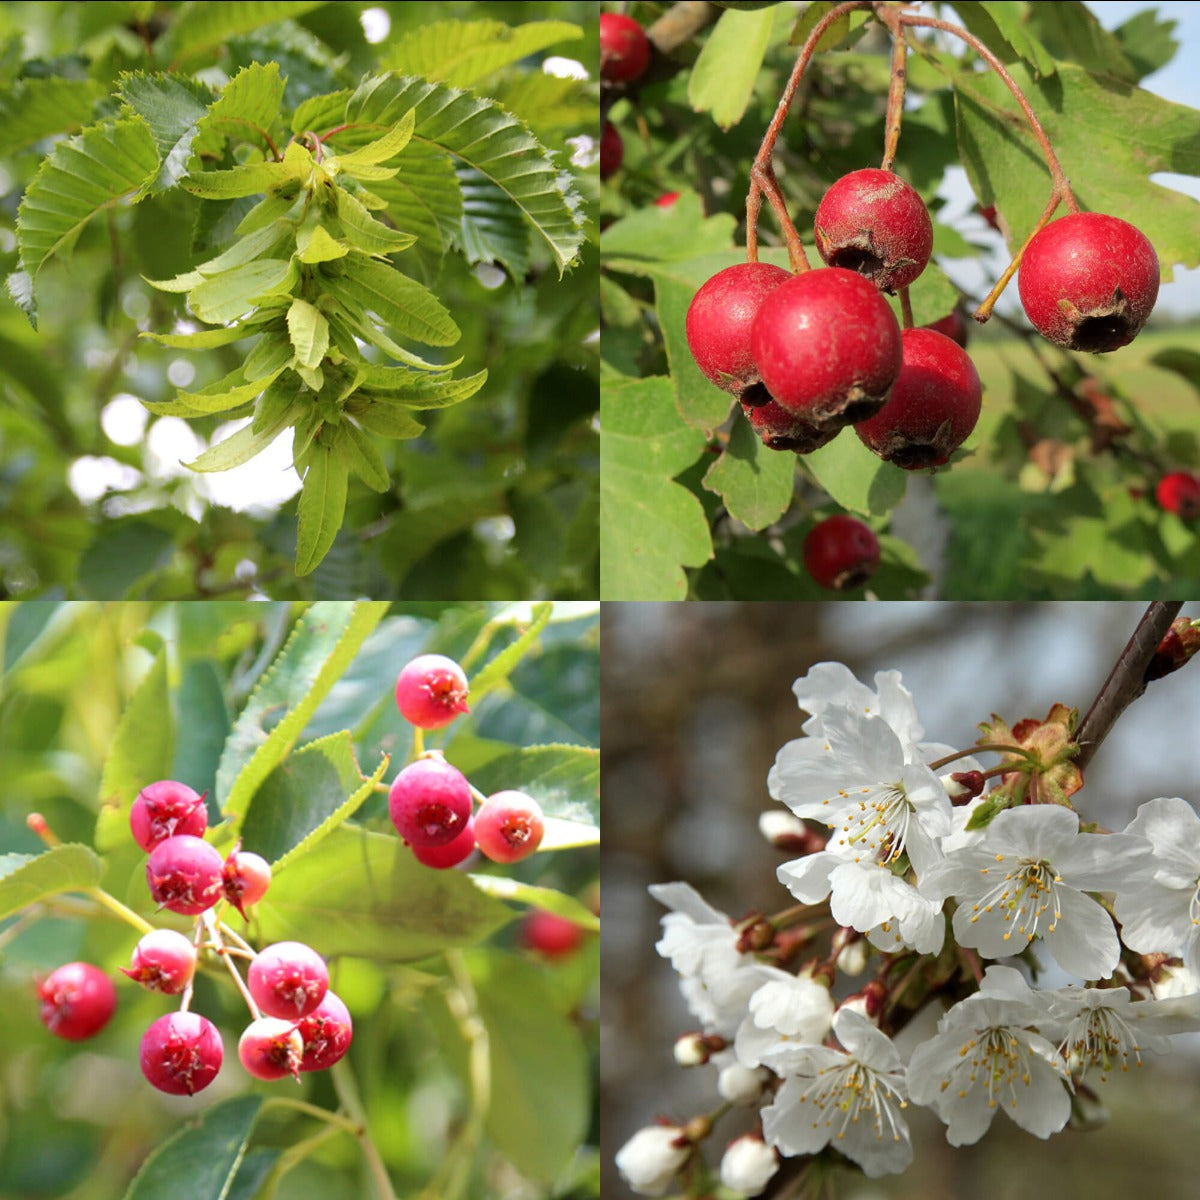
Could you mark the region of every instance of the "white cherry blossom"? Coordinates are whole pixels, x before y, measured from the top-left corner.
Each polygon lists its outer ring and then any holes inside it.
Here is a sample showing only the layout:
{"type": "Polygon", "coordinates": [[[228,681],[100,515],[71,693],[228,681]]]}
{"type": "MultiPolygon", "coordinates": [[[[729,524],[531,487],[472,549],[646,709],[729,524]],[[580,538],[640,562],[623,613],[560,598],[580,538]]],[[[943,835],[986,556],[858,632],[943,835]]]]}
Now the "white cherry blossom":
{"type": "Polygon", "coordinates": [[[679,1172],[687,1162],[694,1148],[681,1127],[656,1125],[643,1128],[635,1133],[616,1154],[615,1161],[620,1173],[631,1189],[641,1195],[661,1196],[670,1188],[679,1172]]]}
{"type": "Polygon", "coordinates": [[[820,1044],[832,1027],[835,1005],[829,987],[813,980],[810,974],[794,975],[776,968],[764,966],[762,972],[766,980],[749,999],[748,1012],[737,1032],[734,1044],[738,1059],[745,1066],[756,1067],[772,1049],[791,1044],[820,1044]]]}

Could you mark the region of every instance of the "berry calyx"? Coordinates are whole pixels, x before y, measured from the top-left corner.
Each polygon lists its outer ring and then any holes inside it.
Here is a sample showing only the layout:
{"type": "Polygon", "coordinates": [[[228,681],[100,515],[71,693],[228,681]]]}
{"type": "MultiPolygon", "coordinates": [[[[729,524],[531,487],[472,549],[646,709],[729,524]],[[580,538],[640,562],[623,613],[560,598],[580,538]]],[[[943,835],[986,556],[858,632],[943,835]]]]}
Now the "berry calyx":
{"type": "Polygon", "coordinates": [[[520,861],[536,851],[544,836],[544,819],[540,804],[520,791],[508,790],[496,793],[486,799],[476,814],[474,820],[476,844],[485,856],[496,862],[509,863],[520,861]]]}
{"type": "Polygon", "coordinates": [[[599,162],[601,179],[607,179],[619,170],[623,160],[624,149],[623,142],[619,131],[610,121],[604,121],[601,132],[599,162]]]}
{"type": "Polygon", "coordinates": [[[622,14],[606,12],[600,14],[599,29],[600,53],[600,74],[602,79],[611,82],[629,82],[641,76],[649,64],[651,49],[649,41],[642,27],[635,19],[622,14]]]}
{"type": "Polygon", "coordinates": [[[177,835],[160,842],[151,853],[146,868],[146,879],[152,897],[159,906],[184,915],[196,915],[209,909],[221,899],[223,862],[218,851],[198,837],[189,835],[177,835]]]}
{"type": "Polygon", "coordinates": [[[1155,490],[1156,499],[1160,507],[1169,512],[1175,513],[1184,520],[1192,520],[1200,517],[1200,478],[1189,472],[1180,471],[1167,474],[1158,481],[1155,490]]]}
{"type": "Polygon", "coordinates": [[[297,1022],[296,1028],[303,1042],[303,1053],[299,1069],[303,1072],[327,1069],[345,1055],[352,1041],[353,1029],[351,1017],[343,1001],[334,993],[329,991],[317,1009],[297,1022]]]}
{"type": "Polygon", "coordinates": [[[39,1017],[48,1030],[56,1036],[69,1041],[84,1041],[100,1032],[112,1016],[116,1005],[116,989],[106,973],[94,965],[83,962],[72,962],[59,967],[36,984],[40,1004],[39,1017]]]}
{"type": "Polygon", "coordinates": [[[222,891],[226,900],[236,908],[244,920],[248,920],[244,906],[256,904],[266,893],[271,883],[271,869],[265,859],[254,853],[235,849],[225,861],[222,868],[222,891]]]}
{"type": "Polygon", "coordinates": [[[449,842],[433,846],[410,843],[410,847],[416,859],[424,865],[437,869],[448,869],[463,863],[476,849],[473,817],[468,819],[462,830],[449,842]]]}
{"type": "Polygon", "coordinates": [[[175,930],[157,929],[144,935],[134,949],[130,968],[120,968],[124,974],[148,990],[173,995],[182,993],[193,978],[197,960],[196,949],[188,938],[175,930]]]}
{"type": "Polygon", "coordinates": [[[265,1015],[294,1022],[314,1011],[325,997],[328,987],[328,972],[325,962],[317,952],[305,944],[294,942],[280,942],[268,946],[256,955],[247,971],[247,983],[252,997],[265,1015]]]}
{"type": "Polygon", "coordinates": [[[803,562],[810,576],[821,586],[841,591],[858,587],[873,575],[880,562],[880,547],[875,533],[862,522],[846,514],[835,514],[813,526],[806,537],[803,548],[803,562]]]}
{"type": "Polygon", "coordinates": [[[815,240],[818,251],[827,265],[857,271],[879,289],[890,292],[913,282],[926,267],[932,250],[933,236],[932,223],[923,200],[909,184],[890,171],[869,168],[851,172],[834,183],[824,195],[815,213],[815,240]]]}
{"type": "Polygon", "coordinates": [[[167,1014],[154,1021],[143,1036],[140,1047],[139,1060],[143,1075],[158,1090],[175,1095],[193,1095],[207,1087],[219,1072],[223,1057],[223,1045],[218,1029],[206,1018],[190,1011],[167,1014]]]}
{"type": "Polygon", "coordinates": [[[702,373],[715,385],[751,403],[765,402],[771,397],[759,386],[760,376],[751,348],[751,327],[766,297],[792,277],[785,269],[764,263],[739,263],[720,271],[705,282],[693,297],[686,316],[685,331],[690,351],[702,373]]]}
{"type": "Polygon", "coordinates": [[[899,326],[886,300],[864,277],[843,268],[828,267],[807,271],[780,284],[763,301],[751,329],[751,351],[766,390],[781,406],[824,431],[867,419],[881,408],[901,368],[902,348],[899,326]]]}
{"type": "Polygon", "coordinates": [[[202,837],[207,827],[207,814],[204,797],[183,783],[168,780],[153,783],[144,788],[135,799],[130,811],[130,824],[134,839],[143,850],[149,852],[169,837],[180,835],[202,837]]]}
{"type": "Polygon", "coordinates": [[[1100,213],[1073,213],[1052,222],[1036,234],[1024,251],[1018,275],[1018,290],[1025,313],[1036,329],[1051,342],[1073,350],[1095,353],[1108,353],[1130,343],[1141,330],[1155,305],[1160,277],[1158,258],[1149,240],[1134,226],[1118,218],[1100,213]]]}
{"type": "Polygon", "coordinates": [[[396,702],[400,712],[410,724],[426,730],[438,729],[447,725],[460,715],[468,712],[467,700],[469,692],[467,677],[458,663],[443,655],[427,654],[413,659],[400,672],[395,689],[396,702]]]}
{"type": "Polygon", "coordinates": [[[903,363],[900,374],[884,406],[874,416],[855,425],[855,431],[866,446],[882,458],[908,471],[944,465],[975,427],[981,410],[981,383],[974,364],[965,351],[951,339],[929,328],[916,328],[902,331],[903,363]]]}
{"type": "Polygon", "coordinates": [[[559,915],[540,910],[535,910],[528,913],[523,921],[520,933],[520,941],[523,946],[551,960],[566,957],[577,951],[585,940],[586,932],[581,926],[559,915]]]}
{"type": "Polygon", "coordinates": [[[290,1074],[298,1080],[304,1048],[303,1040],[296,1024],[292,1021],[271,1017],[264,1017],[251,1022],[239,1037],[238,1050],[239,1060],[247,1072],[257,1078],[265,1080],[276,1080],[290,1074]]]}
{"type": "Polygon", "coordinates": [[[389,791],[389,811],[392,821],[402,838],[411,845],[434,846],[449,843],[461,832],[471,815],[472,801],[469,784],[461,772],[440,758],[430,756],[411,763],[398,774],[389,791]]]}
{"type": "Polygon", "coordinates": [[[767,399],[764,403],[756,404],[743,400],[742,405],[743,412],[765,446],[771,450],[790,451],[799,454],[807,454],[828,443],[840,430],[836,428],[823,430],[816,428],[803,417],[790,412],[773,400],[767,399]]]}

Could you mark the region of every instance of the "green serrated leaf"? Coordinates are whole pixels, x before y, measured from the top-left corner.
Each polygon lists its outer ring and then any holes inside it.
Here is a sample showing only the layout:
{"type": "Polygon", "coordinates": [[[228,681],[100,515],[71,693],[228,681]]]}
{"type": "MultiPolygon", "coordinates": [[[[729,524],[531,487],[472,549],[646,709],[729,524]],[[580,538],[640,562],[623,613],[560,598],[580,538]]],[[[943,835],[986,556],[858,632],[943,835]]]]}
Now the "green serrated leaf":
{"type": "Polygon", "coordinates": [[[457,379],[440,379],[406,369],[370,365],[363,371],[362,386],[371,388],[377,394],[378,402],[418,409],[441,408],[457,404],[478,392],[487,381],[487,370],[457,379]]]}
{"type": "Polygon", "coordinates": [[[476,21],[431,21],[401,33],[384,53],[381,65],[402,75],[412,75],[458,87],[466,87],[504,67],[559,42],[581,38],[583,32],[578,26],[560,21],[532,21],[514,28],[497,21],[480,20],[476,21]]]}
{"type": "Polygon", "coordinates": [[[333,261],[346,256],[349,252],[348,247],[330,236],[323,226],[317,225],[310,230],[302,231],[297,240],[298,257],[302,263],[311,264],[333,261]]]}
{"type": "Polygon", "coordinates": [[[704,486],[721,496],[730,514],[752,530],[761,530],[777,521],[790,506],[795,489],[796,459],[792,452],[767,449],[748,421],[736,416],[729,440],[724,450],[704,476],[704,486]]]}
{"type": "MultiPolygon", "coordinates": [[[[547,816],[591,828],[600,826],[600,751],[589,747],[562,745],[544,745],[524,748],[501,754],[471,773],[472,784],[485,794],[515,787],[536,799],[547,816]]],[[[472,702],[475,698],[475,686],[472,680],[472,702]]]]}
{"type": "Polygon", "coordinates": [[[343,274],[330,277],[326,284],[328,292],[349,307],[374,314],[385,325],[399,334],[433,346],[453,345],[462,335],[448,311],[427,288],[383,262],[354,256],[346,261],[343,274]]]}
{"type": "Polygon", "coordinates": [[[343,422],[339,428],[341,435],[335,444],[334,451],[348,470],[352,472],[374,491],[384,493],[391,489],[392,483],[389,473],[380,453],[366,433],[352,422],[343,422]]]}
{"type": "Polygon", "coordinates": [[[299,190],[293,195],[290,188],[286,188],[282,191],[272,191],[250,209],[236,227],[235,233],[242,235],[251,233],[258,229],[271,224],[291,214],[293,208],[298,206],[299,190]]]}
{"type": "Polygon", "coordinates": [[[234,36],[298,16],[321,6],[322,0],[228,0],[216,6],[201,0],[190,0],[179,10],[158,48],[174,63],[212,55],[217,48],[234,36]]]}
{"type": "Polygon", "coordinates": [[[371,175],[359,175],[359,169],[365,166],[381,163],[401,152],[411,139],[415,125],[415,111],[409,110],[383,136],[353,150],[333,156],[323,163],[330,174],[336,174],[339,170],[363,178],[371,178],[371,175]]]}
{"type": "MultiPolygon", "coordinates": [[[[529,610],[526,625],[516,640],[487,662],[485,666],[470,679],[470,691],[472,702],[477,703],[484,696],[507,680],[514,669],[535,645],[550,619],[553,612],[553,603],[544,601],[536,604],[529,610]]],[[[513,619],[502,614],[500,618],[495,618],[489,624],[509,623],[513,619]]]]}
{"type": "Polygon", "coordinates": [[[329,346],[329,327],[326,318],[316,307],[298,296],[292,302],[288,310],[287,321],[289,337],[298,362],[307,367],[315,369],[324,357],[329,346]]]}
{"type": "Polygon", "coordinates": [[[293,364],[294,353],[290,340],[281,332],[267,332],[261,337],[245,360],[242,369],[242,373],[248,383],[276,378],[285,367],[293,364]]]}
{"type": "Polygon", "coordinates": [[[104,764],[99,795],[100,806],[95,831],[95,846],[104,853],[126,844],[129,838],[129,812],[140,790],[149,783],[169,777],[174,751],[174,728],[170,713],[167,655],[160,650],[122,715],[104,764]]]}
{"type": "Polygon", "coordinates": [[[407,440],[421,436],[425,431],[424,426],[404,410],[382,403],[373,403],[366,396],[361,404],[357,397],[346,406],[347,415],[364,430],[369,433],[395,440],[407,440]]]}
{"type": "Polygon", "coordinates": [[[289,294],[296,283],[297,271],[293,260],[267,258],[247,263],[243,266],[206,279],[188,293],[188,304],[198,318],[212,324],[222,324],[238,319],[269,297],[289,294]]]}
{"type": "Polygon", "coordinates": [[[298,532],[295,570],[298,575],[308,575],[327,554],[343,522],[347,491],[347,468],[328,446],[314,440],[306,453],[307,461],[298,508],[298,532]]]}
{"type": "Polygon", "coordinates": [[[196,392],[179,391],[175,402],[146,404],[152,411],[187,416],[227,412],[255,399],[269,386],[280,373],[282,368],[272,375],[249,382],[241,382],[243,371],[240,367],[227,376],[196,392]]]}
{"type": "Polygon", "coordinates": [[[774,23],[776,7],[769,7],[758,11],[725,10],[706,41],[691,71],[688,88],[688,98],[695,112],[711,112],[713,119],[720,128],[727,130],[740,121],[754,92],[774,23]]]}
{"type": "Polygon", "coordinates": [[[204,116],[213,98],[213,92],[202,84],[175,76],[138,72],[121,75],[119,94],[127,106],[148,124],[163,164],[157,176],[144,187],[147,193],[163,191],[175,186],[187,173],[187,164],[192,154],[198,123],[204,116]]]}
{"type": "Polygon", "coordinates": [[[361,202],[344,189],[338,188],[338,214],[346,239],[359,250],[369,254],[387,254],[410,247],[416,240],[415,236],[392,229],[375,219],[361,202]]]}
{"type": "Polygon", "coordinates": [[[217,157],[223,151],[226,141],[231,139],[252,142],[265,152],[269,147],[268,138],[280,119],[284,96],[284,84],[278,62],[254,63],[239,70],[221,91],[220,95],[198,122],[195,151],[217,157]]]}
{"type": "Polygon", "coordinates": [[[839,506],[864,515],[888,513],[896,506],[904,495],[907,479],[907,473],[880,460],[867,449],[857,437],[847,436],[844,432],[827,445],[800,459],[801,464],[839,506]]]}
{"type": "Polygon", "coordinates": [[[217,779],[217,794],[223,810],[237,828],[262,780],[288,755],[321,700],[338,680],[372,629],[385,615],[388,605],[381,602],[357,602],[353,605],[323,602],[314,604],[299,619],[282,651],[262,678],[237,719],[222,756],[217,779]]]}
{"type": "Polygon", "coordinates": [[[281,161],[267,161],[246,164],[227,170],[212,170],[190,175],[181,181],[181,186],[191,194],[208,199],[233,199],[267,192],[306,180],[313,167],[312,154],[296,141],[288,146],[281,161]]]}
{"type": "Polygon", "coordinates": [[[601,495],[601,549],[602,599],[683,599],[688,588],[682,567],[703,565],[712,555],[712,545],[706,518],[699,500],[672,479],[700,456],[706,441],[705,434],[682,423],[675,408],[670,381],[660,378],[624,381],[604,389],[601,396],[602,456],[601,495]]]}
{"type": "Polygon", "coordinates": [[[48,896],[98,886],[103,872],[101,860],[91,848],[79,843],[58,846],[37,855],[11,853],[0,855],[0,921],[48,896]]]}
{"type": "Polygon", "coordinates": [[[206,278],[244,266],[274,247],[291,232],[289,225],[281,220],[260,228],[242,237],[220,254],[196,267],[195,272],[206,278]]]}
{"type": "Polygon", "coordinates": [[[0,94],[0,158],[5,158],[52,135],[73,133],[92,120],[96,103],[107,94],[107,88],[96,79],[73,79],[51,76],[43,78],[35,77],[16,80],[0,94]]]}
{"type": "Polygon", "coordinates": [[[521,212],[512,205],[504,191],[474,168],[459,164],[456,169],[463,200],[463,209],[458,239],[463,253],[469,263],[488,262],[502,262],[515,280],[523,278],[528,268],[529,250],[529,230],[521,212]]]}
{"type": "Polygon", "coordinates": [[[229,328],[203,329],[192,333],[178,334],[163,334],[145,330],[139,336],[151,339],[165,346],[183,349],[209,349],[244,340],[254,335],[252,331],[237,327],[229,328]]]}

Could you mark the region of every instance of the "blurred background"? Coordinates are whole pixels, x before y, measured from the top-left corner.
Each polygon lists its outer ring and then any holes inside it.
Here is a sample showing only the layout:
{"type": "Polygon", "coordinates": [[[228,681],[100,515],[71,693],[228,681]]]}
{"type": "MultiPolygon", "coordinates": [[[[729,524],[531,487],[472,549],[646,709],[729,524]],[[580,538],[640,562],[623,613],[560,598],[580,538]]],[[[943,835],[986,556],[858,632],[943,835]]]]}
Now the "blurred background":
{"type": "MultiPolygon", "coordinates": [[[[684,879],[730,916],[783,909],[790,899],[774,875],[785,858],[757,834],[758,815],[777,806],[766,793],[766,775],[780,746],[800,734],[802,719],[790,685],[818,661],[841,660],[868,684],[877,670],[899,669],[914,696],[929,738],[966,748],[978,737],[975,725],[994,712],[1011,722],[1044,715],[1057,700],[1086,711],[1145,609],[1142,604],[839,603],[605,604],[603,608],[602,711],[604,830],[603,880],[608,904],[603,938],[602,1127],[603,1194],[614,1199],[631,1196],[611,1162],[622,1142],[660,1114],[679,1121],[716,1106],[715,1069],[679,1070],[671,1057],[674,1038],[696,1025],[680,998],[674,971],[654,950],[663,909],[645,892],[650,883],[684,879]]],[[[1111,1120],[1096,1132],[1066,1131],[1043,1143],[1000,1117],[978,1145],[956,1149],[946,1144],[944,1126],[929,1109],[908,1109],[916,1156],[907,1174],[876,1181],[845,1175],[842,1200],[1018,1200],[1036,1179],[1039,1194],[1121,1200],[1151,1187],[1158,1198],[1200,1195],[1200,1149],[1193,1130],[1200,1101],[1200,1038],[1178,1038],[1172,1056],[1148,1057],[1143,1070],[1114,1078],[1100,1090],[1111,1120]]],[[[1075,805],[1085,817],[1121,829],[1148,798],[1179,795],[1200,804],[1194,737],[1200,708],[1200,664],[1193,664],[1156,683],[1127,710],[1092,761],[1075,805]]],[[[724,1145],[750,1125],[736,1113],[719,1123],[706,1156],[714,1166],[724,1145]]],[[[1189,603],[1181,614],[1200,618],[1200,603],[1189,603]]]]}

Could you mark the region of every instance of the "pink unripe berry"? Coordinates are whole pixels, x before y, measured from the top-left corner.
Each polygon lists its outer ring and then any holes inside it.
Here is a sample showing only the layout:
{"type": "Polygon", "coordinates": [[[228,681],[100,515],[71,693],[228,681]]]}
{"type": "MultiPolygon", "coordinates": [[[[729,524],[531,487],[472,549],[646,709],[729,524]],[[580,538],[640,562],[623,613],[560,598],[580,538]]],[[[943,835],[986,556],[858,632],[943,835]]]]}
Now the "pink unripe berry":
{"type": "Polygon", "coordinates": [[[158,1090],[175,1095],[193,1095],[207,1087],[218,1074],[223,1059],[223,1045],[218,1029],[206,1018],[190,1011],[167,1014],[153,1022],[142,1038],[139,1059],[143,1075],[158,1090]]]}
{"type": "Polygon", "coordinates": [[[254,853],[235,849],[225,861],[222,870],[222,888],[225,899],[236,908],[244,919],[248,919],[244,906],[256,904],[266,893],[271,883],[271,869],[265,859],[254,853]]]}
{"type": "Polygon", "coordinates": [[[303,1056],[299,1067],[302,1072],[322,1070],[332,1066],[346,1053],[351,1043],[353,1032],[351,1017],[345,1005],[337,995],[330,990],[316,1010],[301,1019],[296,1027],[303,1041],[303,1056]]]}
{"type": "Polygon", "coordinates": [[[547,958],[554,959],[569,956],[579,949],[585,939],[586,931],[576,923],[558,915],[540,910],[535,910],[528,913],[523,921],[520,936],[521,944],[547,958]]]}
{"type": "Polygon", "coordinates": [[[239,1060],[248,1073],[262,1080],[276,1080],[290,1074],[298,1080],[304,1044],[296,1024],[292,1021],[270,1017],[264,1017],[251,1022],[240,1036],[238,1047],[239,1060]]]}
{"type": "Polygon", "coordinates": [[[218,851],[198,837],[178,834],[158,844],[151,852],[146,868],[147,883],[152,897],[159,906],[184,915],[196,915],[209,909],[219,901],[222,895],[222,876],[223,862],[218,851]]]}
{"type": "Polygon", "coordinates": [[[477,846],[484,855],[496,862],[509,863],[520,861],[536,851],[544,836],[544,820],[542,810],[535,800],[521,792],[509,790],[499,792],[487,798],[475,815],[475,834],[477,846]]]}
{"type": "Polygon", "coordinates": [[[139,793],[130,810],[131,831],[135,840],[142,849],[149,852],[169,837],[185,834],[201,838],[207,829],[207,814],[204,798],[185,784],[167,780],[150,784],[139,793]]]}
{"type": "Polygon", "coordinates": [[[191,941],[181,933],[166,929],[156,929],[144,935],[134,949],[130,968],[122,968],[123,973],[148,990],[174,995],[182,993],[193,978],[197,960],[196,950],[191,941]]]}
{"type": "Polygon", "coordinates": [[[473,818],[469,818],[458,834],[449,842],[438,845],[428,846],[411,843],[410,847],[416,859],[424,865],[437,869],[448,869],[463,863],[476,849],[473,818]]]}
{"type": "Polygon", "coordinates": [[[422,729],[431,730],[443,727],[468,710],[467,700],[469,692],[467,679],[460,665],[448,657],[434,654],[420,655],[408,663],[400,672],[395,689],[396,702],[400,712],[409,723],[422,729]]]}
{"type": "Polygon", "coordinates": [[[398,774],[389,791],[389,811],[392,821],[402,838],[411,845],[435,846],[449,843],[461,832],[471,815],[472,799],[469,784],[461,772],[438,757],[427,757],[411,763],[398,774]]]}
{"type": "Polygon", "coordinates": [[[889,292],[912,283],[927,266],[933,243],[932,223],[923,200],[909,184],[888,170],[865,168],[843,176],[828,189],[815,213],[815,238],[818,251],[828,265],[857,271],[880,289],[889,292]]]}
{"type": "Polygon", "coordinates": [[[116,992],[113,983],[100,968],[86,962],[72,962],[57,968],[37,984],[41,1021],[55,1036],[71,1041],[80,1041],[94,1036],[107,1024],[116,1007],[116,992]]]}
{"type": "Polygon", "coordinates": [[[317,952],[305,944],[294,942],[280,942],[266,947],[256,955],[247,972],[247,984],[254,999],[265,1015],[294,1021],[314,1011],[325,997],[328,987],[328,974],[325,962],[317,952]]]}

